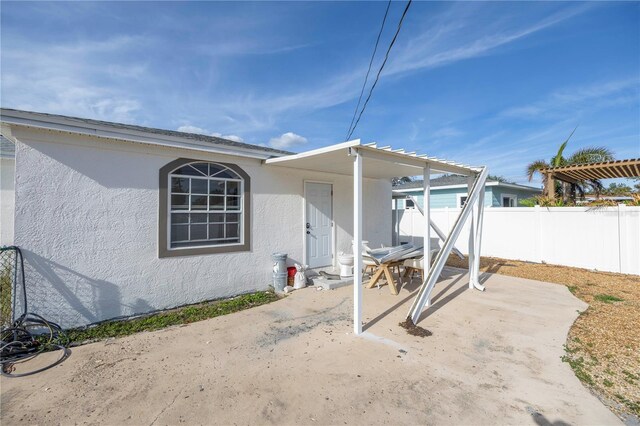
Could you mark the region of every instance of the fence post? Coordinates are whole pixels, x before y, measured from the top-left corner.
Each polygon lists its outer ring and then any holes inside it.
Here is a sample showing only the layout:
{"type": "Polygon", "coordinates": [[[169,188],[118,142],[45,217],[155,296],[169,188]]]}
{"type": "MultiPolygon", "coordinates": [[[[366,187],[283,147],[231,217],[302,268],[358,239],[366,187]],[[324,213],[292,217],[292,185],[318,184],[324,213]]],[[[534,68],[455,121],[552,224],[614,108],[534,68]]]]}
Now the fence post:
{"type": "Polygon", "coordinates": [[[626,229],[624,229],[626,224],[625,217],[626,219],[626,205],[621,203],[617,205],[618,209],[617,213],[618,231],[618,261],[619,271],[617,272],[623,273],[623,269],[622,265],[623,261],[623,251],[622,247],[623,243],[622,240],[624,235],[626,235],[626,229]]]}
{"type": "Polygon", "coordinates": [[[534,221],[535,243],[534,241],[535,258],[537,262],[541,263],[543,262],[542,255],[542,230],[540,220],[540,206],[535,204],[534,208],[534,212],[535,216],[534,221]]]}

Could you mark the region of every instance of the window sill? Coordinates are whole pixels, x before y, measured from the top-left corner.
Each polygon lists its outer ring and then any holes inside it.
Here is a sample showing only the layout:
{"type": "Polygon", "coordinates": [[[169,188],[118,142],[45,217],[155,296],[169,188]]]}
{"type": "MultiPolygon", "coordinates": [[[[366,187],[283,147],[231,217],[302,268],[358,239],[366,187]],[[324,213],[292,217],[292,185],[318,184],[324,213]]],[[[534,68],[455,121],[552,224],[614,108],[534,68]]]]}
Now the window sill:
{"type": "Polygon", "coordinates": [[[171,257],[192,256],[199,255],[220,254],[242,252],[246,252],[250,251],[249,243],[244,243],[242,244],[230,244],[226,245],[204,246],[185,247],[161,249],[159,251],[158,257],[161,258],[171,257]]]}

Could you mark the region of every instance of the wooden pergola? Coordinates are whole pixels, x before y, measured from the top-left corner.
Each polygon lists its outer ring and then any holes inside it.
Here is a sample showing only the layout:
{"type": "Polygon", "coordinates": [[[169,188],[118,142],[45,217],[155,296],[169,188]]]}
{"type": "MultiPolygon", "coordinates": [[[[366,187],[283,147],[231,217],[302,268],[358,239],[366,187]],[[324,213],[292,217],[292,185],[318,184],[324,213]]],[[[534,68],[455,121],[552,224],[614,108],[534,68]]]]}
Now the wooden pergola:
{"type": "Polygon", "coordinates": [[[555,187],[554,182],[556,179],[564,182],[575,184],[585,180],[596,179],[629,178],[640,177],[640,158],[634,159],[618,160],[603,162],[585,164],[581,164],[541,169],[540,172],[545,178],[547,196],[552,199],[555,198],[555,187]]]}

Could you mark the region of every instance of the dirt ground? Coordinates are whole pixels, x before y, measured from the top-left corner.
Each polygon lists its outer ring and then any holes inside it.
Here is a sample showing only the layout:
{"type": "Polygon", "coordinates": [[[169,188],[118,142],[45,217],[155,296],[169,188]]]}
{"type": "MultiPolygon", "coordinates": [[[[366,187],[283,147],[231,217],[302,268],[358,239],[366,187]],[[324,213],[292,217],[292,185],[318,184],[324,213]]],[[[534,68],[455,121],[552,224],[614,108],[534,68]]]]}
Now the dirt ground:
{"type": "Polygon", "coordinates": [[[364,291],[365,332],[357,338],[352,332],[352,286],[330,291],[318,291],[312,287],[298,291],[274,303],[180,327],[144,333],[74,348],[71,357],[59,366],[34,376],[20,379],[1,379],[2,425],[25,424],[319,424],[620,424],[620,420],[580,383],[567,364],[560,361],[569,326],[586,306],[562,286],[497,275],[486,275],[486,292],[469,290],[466,275],[450,269],[436,287],[431,305],[418,324],[433,334],[423,338],[410,335],[398,325],[406,316],[418,283],[407,284],[396,297],[385,286],[364,291]]]}
{"type": "MultiPolygon", "coordinates": [[[[579,298],[589,304],[589,308],[577,319],[570,331],[567,343],[566,359],[572,366],[583,383],[608,400],[612,409],[621,414],[630,414],[636,417],[636,422],[640,414],[640,276],[600,272],[554,265],[540,264],[493,258],[481,258],[481,270],[511,276],[562,284],[568,287],[571,292],[579,298]]],[[[452,255],[447,263],[452,266],[466,267],[467,259],[463,261],[452,255]]]]}

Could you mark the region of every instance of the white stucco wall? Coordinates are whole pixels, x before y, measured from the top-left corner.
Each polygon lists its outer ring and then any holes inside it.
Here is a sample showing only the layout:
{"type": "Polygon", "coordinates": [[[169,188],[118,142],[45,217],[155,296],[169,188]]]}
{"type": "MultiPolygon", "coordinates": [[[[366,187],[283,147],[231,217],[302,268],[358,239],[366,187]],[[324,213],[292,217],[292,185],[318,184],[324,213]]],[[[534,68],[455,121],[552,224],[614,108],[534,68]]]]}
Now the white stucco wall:
{"type": "MultiPolygon", "coordinates": [[[[337,251],[350,251],[352,236],[352,177],[263,166],[260,161],[167,148],[151,147],[55,132],[16,129],[13,134],[19,141],[16,148],[15,243],[23,249],[27,266],[27,284],[31,310],[68,327],[206,300],[225,297],[267,288],[271,281],[271,252],[287,252],[292,260],[301,261],[303,250],[303,191],[305,179],[332,182],[334,186],[334,219],[336,226],[337,251]],[[251,252],[167,258],[158,258],[158,214],[159,208],[158,175],[160,167],[178,158],[187,158],[236,163],[250,175],[252,188],[251,219],[252,223],[251,252]]],[[[391,243],[390,182],[366,180],[364,202],[366,212],[364,237],[375,245],[391,243]]]]}
{"type": "Polygon", "coordinates": [[[14,238],[14,183],[15,163],[14,158],[0,157],[0,245],[12,245],[14,238]]]}

